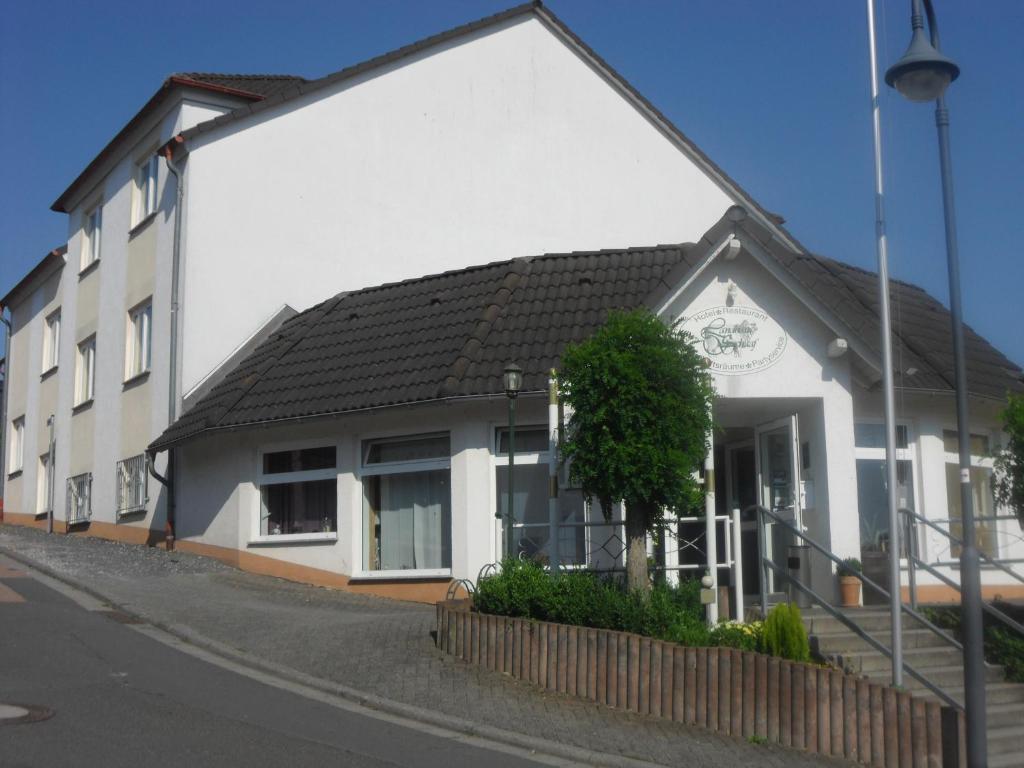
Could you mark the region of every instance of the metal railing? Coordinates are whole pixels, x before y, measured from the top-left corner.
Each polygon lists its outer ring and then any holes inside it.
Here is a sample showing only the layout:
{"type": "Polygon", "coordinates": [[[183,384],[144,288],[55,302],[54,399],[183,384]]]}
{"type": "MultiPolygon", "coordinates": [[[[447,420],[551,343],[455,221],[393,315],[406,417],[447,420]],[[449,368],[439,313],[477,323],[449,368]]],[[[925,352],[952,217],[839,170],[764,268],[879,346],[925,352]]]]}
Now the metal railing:
{"type": "Polygon", "coordinates": [[[88,522],[91,518],[91,495],[92,473],[86,473],[67,478],[66,506],[66,522],[67,526],[88,522]]]}
{"type": "MultiPolygon", "coordinates": [[[[892,649],[869,634],[853,620],[828,602],[825,598],[781,567],[769,556],[768,549],[767,529],[769,525],[779,525],[840,568],[845,568],[842,560],[784,519],[760,505],[754,505],[745,511],[755,510],[757,514],[758,530],[759,561],[761,566],[761,609],[763,615],[767,615],[768,597],[768,585],[772,574],[780,577],[808,597],[821,608],[892,662],[892,649]]],[[[960,710],[964,707],[920,672],[904,661],[901,668],[947,704],[960,710]]],[[[962,651],[962,646],[955,638],[914,609],[901,603],[901,609],[950,645],[962,651]]],[[[871,587],[888,600],[891,596],[886,589],[863,574],[859,574],[860,581],[871,587]]]]}
{"type": "MultiPolygon", "coordinates": [[[[960,593],[962,588],[958,582],[939,571],[937,567],[960,565],[956,562],[938,562],[930,564],[918,557],[917,534],[918,523],[925,525],[948,539],[952,545],[963,546],[962,540],[929,519],[908,509],[900,509],[904,516],[910,539],[910,545],[907,552],[909,589],[911,606],[916,609],[917,605],[917,596],[916,571],[921,568],[944,584],[960,593]]],[[[1002,571],[1024,585],[1024,576],[1008,566],[1005,560],[993,558],[979,550],[978,555],[982,563],[1002,571]]],[[[981,606],[984,611],[1024,636],[1024,626],[989,603],[982,600],[981,606]]]]}
{"type": "Polygon", "coordinates": [[[146,453],[135,456],[116,463],[117,512],[119,516],[145,511],[148,500],[148,478],[146,453]]]}

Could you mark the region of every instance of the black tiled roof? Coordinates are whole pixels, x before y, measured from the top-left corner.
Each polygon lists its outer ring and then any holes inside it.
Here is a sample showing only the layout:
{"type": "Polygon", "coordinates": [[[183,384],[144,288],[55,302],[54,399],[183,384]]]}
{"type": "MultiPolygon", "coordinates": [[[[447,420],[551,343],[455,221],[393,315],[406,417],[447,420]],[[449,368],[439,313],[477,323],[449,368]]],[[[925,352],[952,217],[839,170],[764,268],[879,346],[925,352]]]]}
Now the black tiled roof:
{"type": "MultiPolygon", "coordinates": [[[[501,373],[510,359],[524,367],[524,392],[544,391],[548,370],[557,368],[566,345],[589,337],[613,308],[654,307],[708,251],[692,244],[550,255],[516,259],[340,294],[290,319],[150,446],[157,451],[206,431],[449,399],[502,394],[501,373]]],[[[950,391],[951,345],[947,310],[923,291],[906,283],[895,283],[892,300],[900,325],[898,368],[918,371],[901,379],[905,387],[950,391]]],[[[873,351],[877,346],[873,291],[876,275],[817,256],[798,256],[786,264],[815,295],[839,314],[873,351]]],[[[1009,388],[1020,389],[1021,370],[978,336],[969,333],[969,380],[974,393],[1001,398],[1009,388]]]]}
{"type": "Polygon", "coordinates": [[[293,86],[310,82],[306,79],[298,76],[290,75],[256,74],[235,74],[188,72],[173,75],[177,78],[207,85],[211,85],[244,92],[265,98],[279,94],[293,86]]]}

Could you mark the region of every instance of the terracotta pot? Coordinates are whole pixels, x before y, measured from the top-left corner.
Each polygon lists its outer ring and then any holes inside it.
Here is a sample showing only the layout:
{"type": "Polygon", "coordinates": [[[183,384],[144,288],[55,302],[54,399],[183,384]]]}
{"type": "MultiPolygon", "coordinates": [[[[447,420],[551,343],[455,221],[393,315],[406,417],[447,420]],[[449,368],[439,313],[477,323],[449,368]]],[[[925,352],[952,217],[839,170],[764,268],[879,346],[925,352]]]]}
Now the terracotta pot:
{"type": "Polygon", "coordinates": [[[839,577],[841,602],[842,607],[859,607],[861,603],[861,579],[856,576],[847,575],[839,577]]]}

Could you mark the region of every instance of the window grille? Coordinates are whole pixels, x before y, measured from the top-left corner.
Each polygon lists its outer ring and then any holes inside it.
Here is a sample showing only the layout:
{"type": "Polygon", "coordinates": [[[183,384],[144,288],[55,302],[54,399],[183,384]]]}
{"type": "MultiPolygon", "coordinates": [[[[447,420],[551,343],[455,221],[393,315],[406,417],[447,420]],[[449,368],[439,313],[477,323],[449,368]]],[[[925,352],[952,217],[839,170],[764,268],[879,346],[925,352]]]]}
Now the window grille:
{"type": "Polygon", "coordinates": [[[145,511],[148,500],[148,484],[147,463],[146,454],[140,454],[136,456],[117,462],[116,484],[117,488],[117,512],[119,516],[145,511]]]}
{"type": "Polygon", "coordinates": [[[91,491],[92,477],[91,473],[86,473],[68,478],[67,483],[66,510],[66,522],[68,526],[89,521],[91,517],[91,491]]]}

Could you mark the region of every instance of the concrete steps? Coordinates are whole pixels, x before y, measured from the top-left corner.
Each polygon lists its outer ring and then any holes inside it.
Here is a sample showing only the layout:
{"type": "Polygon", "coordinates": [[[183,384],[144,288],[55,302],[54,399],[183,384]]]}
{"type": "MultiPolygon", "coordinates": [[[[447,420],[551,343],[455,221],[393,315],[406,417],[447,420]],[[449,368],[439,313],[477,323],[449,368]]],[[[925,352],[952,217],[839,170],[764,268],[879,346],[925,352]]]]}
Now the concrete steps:
{"type": "MultiPolygon", "coordinates": [[[[1024,685],[1005,682],[1003,668],[992,665],[986,665],[986,691],[989,768],[1024,768],[1024,685]]],[[[839,620],[820,609],[808,609],[803,616],[810,635],[812,648],[816,653],[852,673],[886,684],[891,676],[891,663],[888,657],[873,648],[869,642],[849,629],[839,620]]],[[[964,702],[962,653],[915,619],[904,615],[902,633],[905,662],[956,701],[964,702]]],[[[845,610],[844,614],[853,620],[867,634],[888,648],[891,643],[891,617],[887,607],[845,610]]],[[[904,688],[923,698],[937,698],[921,683],[905,673],[904,688]]]]}

